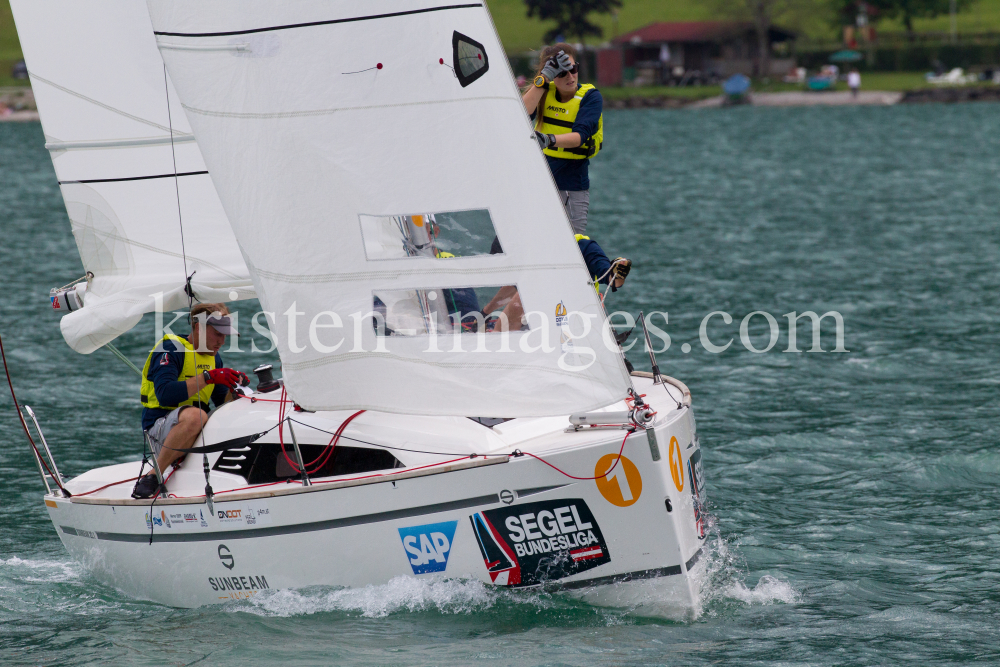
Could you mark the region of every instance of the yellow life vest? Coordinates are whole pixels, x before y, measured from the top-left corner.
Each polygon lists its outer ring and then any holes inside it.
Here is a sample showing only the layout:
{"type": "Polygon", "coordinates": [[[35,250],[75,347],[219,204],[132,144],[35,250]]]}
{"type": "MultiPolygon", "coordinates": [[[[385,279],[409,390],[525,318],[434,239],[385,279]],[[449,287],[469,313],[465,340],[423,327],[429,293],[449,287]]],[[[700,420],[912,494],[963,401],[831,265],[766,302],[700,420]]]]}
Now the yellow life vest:
{"type": "Polygon", "coordinates": [[[214,354],[204,354],[197,352],[192,344],[186,339],[175,335],[167,334],[150,353],[142,370],[141,392],[141,402],[144,408],[163,409],[171,410],[184,406],[203,404],[207,406],[216,385],[208,385],[186,400],[174,406],[161,405],[157,399],[153,382],[149,377],[150,367],[153,357],[163,351],[163,343],[168,340],[173,341],[184,351],[184,364],[178,377],[178,381],[185,381],[202,373],[206,370],[212,370],[216,368],[216,358],[214,354]]]}
{"type": "MultiPolygon", "coordinates": [[[[593,84],[583,84],[568,102],[559,102],[555,85],[550,85],[544,100],[544,111],[538,131],[544,134],[552,134],[556,135],[570,133],[579,111],[582,100],[589,91],[597,89],[593,84]]],[[[603,113],[599,118],[597,131],[580,146],[575,148],[551,148],[543,149],[543,153],[552,157],[576,160],[588,159],[597,155],[603,146],[603,113]]]]}

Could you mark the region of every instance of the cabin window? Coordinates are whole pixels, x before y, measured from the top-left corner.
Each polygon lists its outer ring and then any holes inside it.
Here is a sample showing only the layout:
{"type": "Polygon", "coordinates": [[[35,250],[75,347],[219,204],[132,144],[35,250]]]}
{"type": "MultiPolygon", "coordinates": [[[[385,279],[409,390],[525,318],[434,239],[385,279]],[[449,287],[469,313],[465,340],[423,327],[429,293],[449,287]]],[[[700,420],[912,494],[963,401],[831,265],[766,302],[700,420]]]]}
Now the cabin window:
{"type": "MultiPolygon", "coordinates": [[[[251,484],[260,484],[299,478],[298,474],[282,454],[280,443],[248,443],[242,438],[234,447],[223,452],[213,467],[217,471],[241,475],[251,484]]],[[[310,478],[317,478],[366,473],[405,467],[388,449],[357,447],[338,444],[331,455],[317,471],[309,473],[310,478]]],[[[299,444],[307,470],[314,468],[328,452],[325,445],[299,444]]],[[[289,459],[295,461],[294,449],[289,438],[285,445],[285,451],[289,459]]]]}
{"type": "MultiPolygon", "coordinates": [[[[515,301],[520,302],[520,296],[516,285],[503,286],[438,288],[403,290],[376,290],[373,295],[373,324],[378,336],[413,336],[430,334],[485,333],[497,330],[498,319],[505,308],[513,303],[512,312],[521,310],[515,301]]],[[[510,322],[509,331],[527,330],[527,324],[510,322]]]]}
{"type": "Polygon", "coordinates": [[[456,31],[453,35],[453,67],[460,84],[464,88],[484,75],[489,70],[489,62],[484,45],[456,31]]]}
{"type": "Polygon", "coordinates": [[[496,234],[489,210],[484,209],[473,210],[381,216],[363,214],[359,216],[365,251],[368,260],[385,260],[418,257],[441,260],[481,255],[498,254],[503,252],[496,234]]]}

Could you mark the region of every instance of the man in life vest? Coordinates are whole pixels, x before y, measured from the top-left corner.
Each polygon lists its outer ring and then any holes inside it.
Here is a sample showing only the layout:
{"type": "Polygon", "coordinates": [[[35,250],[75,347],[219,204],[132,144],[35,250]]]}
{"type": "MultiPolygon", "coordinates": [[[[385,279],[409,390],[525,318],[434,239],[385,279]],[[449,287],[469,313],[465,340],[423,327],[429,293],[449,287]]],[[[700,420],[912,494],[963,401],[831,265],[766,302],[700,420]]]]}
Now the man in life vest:
{"type": "MultiPolygon", "coordinates": [[[[197,304],[190,311],[191,332],[186,338],[167,333],[150,353],[143,368],[140,394],[143,407],[142,428],[146,432],[160,470],[164,471],[193,446],[208,417],[210,400],[217,408],[232,398],[231,391],[238,385],[250,382],[245,374],[224,366],[219,351],[226,341],[226,336],[235,334],[226,304],[197,304]]],[[[131,495],[135,498],[151,498],[157,494],[159,485],[154,472],[139,479],[131,495]]]]}
{"type": "Polygon", "coordinates": [[[576,52],[570,44],[560,43],[544,48],[541,53],[538,70],[532,84],[522,96],[525,108],[535,122],[535,136],[545,155],[575,234],[585,234],[589,209],[589,160],[598,154],[603,144],[602,95],[592,84],[579,85],[576,52]]]}

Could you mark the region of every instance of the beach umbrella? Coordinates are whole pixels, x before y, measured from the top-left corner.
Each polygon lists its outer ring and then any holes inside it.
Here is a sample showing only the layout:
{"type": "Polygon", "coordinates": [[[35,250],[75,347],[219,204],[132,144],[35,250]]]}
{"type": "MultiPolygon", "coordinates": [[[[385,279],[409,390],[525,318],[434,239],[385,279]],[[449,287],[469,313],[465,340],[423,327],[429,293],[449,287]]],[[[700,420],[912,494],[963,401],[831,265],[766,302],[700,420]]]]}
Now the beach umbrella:
{"type": "Polygon", "coordinates": [[[857,62],[863,59],[863,54],[853,50],[841,50],[831,55],[829,59],[830,62],[857,62]]]}

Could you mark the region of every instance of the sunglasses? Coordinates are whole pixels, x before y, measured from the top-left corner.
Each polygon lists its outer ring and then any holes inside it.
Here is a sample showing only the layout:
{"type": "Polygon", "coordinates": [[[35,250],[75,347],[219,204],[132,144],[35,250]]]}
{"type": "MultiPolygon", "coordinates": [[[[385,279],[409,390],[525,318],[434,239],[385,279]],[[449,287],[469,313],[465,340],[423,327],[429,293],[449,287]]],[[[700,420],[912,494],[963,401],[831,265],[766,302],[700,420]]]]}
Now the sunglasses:
{"type": "Polygon", "coordinates": [[[558,74],[556,78],[562,78],[569,74],[577,74],[579,70],[578,64],[574,64],[570,70],[562,72],[563,73],[558,74]]]}

